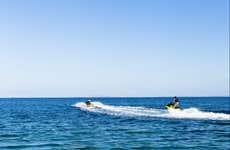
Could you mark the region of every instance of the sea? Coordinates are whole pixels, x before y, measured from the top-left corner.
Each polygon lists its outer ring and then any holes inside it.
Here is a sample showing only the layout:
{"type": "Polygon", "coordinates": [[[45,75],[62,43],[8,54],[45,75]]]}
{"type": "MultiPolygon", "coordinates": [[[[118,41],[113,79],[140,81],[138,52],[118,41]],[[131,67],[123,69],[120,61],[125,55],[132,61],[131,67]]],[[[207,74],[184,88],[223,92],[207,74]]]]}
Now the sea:
{"type": "Polygon", "coordinates": [[[88,97],[82,98],[80,97],[72,98],[0,98],[0,150],[81,150],[214,150],[230,150],[230,97],[179,97],[181,110],[165,110],[163,107],[173,99],[170,97],[88,97]],[[87,107],[84,102],[90,99],[92,102],[92,107],[87,107]]]}

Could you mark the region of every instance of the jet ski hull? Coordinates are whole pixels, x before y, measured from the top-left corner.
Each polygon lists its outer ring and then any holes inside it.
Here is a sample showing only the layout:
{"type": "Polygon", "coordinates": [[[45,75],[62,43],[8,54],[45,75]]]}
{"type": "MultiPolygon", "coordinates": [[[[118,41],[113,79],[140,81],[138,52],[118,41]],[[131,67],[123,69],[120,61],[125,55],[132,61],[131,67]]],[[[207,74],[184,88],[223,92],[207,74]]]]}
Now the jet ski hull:
{"type": "Polygon", "coordinates": [[[86,102],[86,106],[89,107],[93,106],[92,105],[92,103],[88,102],[86,102]]]}
{"type": "Polygon", "coordinates": [[[172,109],[181,110],[181,108],[180,107],[176,107],[172,105],[167,105],[166,104],[165,109],[172,109]]]}

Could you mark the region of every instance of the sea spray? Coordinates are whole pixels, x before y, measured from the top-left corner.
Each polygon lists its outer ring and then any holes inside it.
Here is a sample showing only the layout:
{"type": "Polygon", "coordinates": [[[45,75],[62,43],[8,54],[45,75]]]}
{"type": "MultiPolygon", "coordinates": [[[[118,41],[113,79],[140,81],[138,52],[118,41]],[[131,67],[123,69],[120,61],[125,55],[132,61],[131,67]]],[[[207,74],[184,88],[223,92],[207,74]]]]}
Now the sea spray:
{"type": "Polygon", "coordinates": [[[134,116],[154,117],[172,118],[191,119],[201,119],[220,120],[230,120],[230,114],[219,113],[209,112],[200,111],[199,109],[195,108],[189,108],[181,110],[169,109],[169,110],[140,107],[124,106],[120,106],[106,105],[100,102],[92,102],[92,107],[87,107],[85,103],[84,102],[80,102],[73,105],[73,106],[77,107],[82,110],[91,112],[100,113],[111,115],[127,116],[131,116],[136,117],[134,116]]]}

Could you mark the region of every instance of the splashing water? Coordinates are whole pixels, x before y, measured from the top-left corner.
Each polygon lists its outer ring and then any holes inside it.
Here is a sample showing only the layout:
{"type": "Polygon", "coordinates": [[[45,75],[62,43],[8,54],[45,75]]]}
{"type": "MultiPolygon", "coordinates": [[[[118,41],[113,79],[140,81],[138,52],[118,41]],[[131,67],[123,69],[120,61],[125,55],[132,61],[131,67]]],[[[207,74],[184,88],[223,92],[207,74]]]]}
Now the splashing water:
{"type": "Polygon", "coordinates": [[[195,108],[190,108],[182,110],[169,109],[169,110],[158,109],[142,107],[121,106],[118,106],[106,105],[100,102],[92,102],[92,106],[88,108],[84,102],[80,102],[73,105],[73,106],[77,107],[82,110],[91,112],[100,113],[111,115],[126,116],[135,116],[154,117],[173,118],[202,119],[221,120],[230,120],[230,114],[219,113],[207,112],[200,111],[199,109],[195,108]]]}

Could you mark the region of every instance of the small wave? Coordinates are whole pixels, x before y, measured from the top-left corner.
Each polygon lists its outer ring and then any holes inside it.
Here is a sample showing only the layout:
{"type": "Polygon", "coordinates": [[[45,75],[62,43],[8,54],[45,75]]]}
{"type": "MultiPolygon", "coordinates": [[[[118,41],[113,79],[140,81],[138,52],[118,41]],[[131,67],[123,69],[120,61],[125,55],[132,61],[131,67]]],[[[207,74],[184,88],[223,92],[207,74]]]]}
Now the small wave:
{"type": "Polygon", "coordinates": [[[193,119],[202,119],[221,120],[230,120],[230,114],[219,113],[209,112],[203,112],[196,108],[190,108],[182,110],[169,109],[169,110],[158,109],[142,107],[122,106],[118,106],[106,105],[100,102],[92,102],[92,106],[88,108],[84,102],[80,102],[73,105],[73,106],[77,107],[82,110],[91,112],[100,113],[111,115],[128,116],[138,116],[153,117],[172,118],[179,118],[184,119],[182,118],[193,119]]]}

